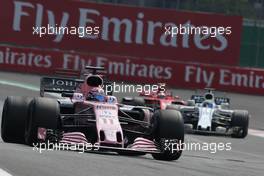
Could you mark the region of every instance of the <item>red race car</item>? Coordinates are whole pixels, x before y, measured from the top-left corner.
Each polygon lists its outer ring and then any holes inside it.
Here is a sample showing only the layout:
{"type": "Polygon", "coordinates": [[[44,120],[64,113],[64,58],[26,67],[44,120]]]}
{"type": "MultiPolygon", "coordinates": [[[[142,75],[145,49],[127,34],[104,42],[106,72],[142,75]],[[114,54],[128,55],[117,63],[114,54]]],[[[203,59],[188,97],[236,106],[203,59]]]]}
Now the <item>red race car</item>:
{"type": "MultiPolygon", "coordinates": [[[[140,93],[138,97],[124,97],[122,100],[122,104],[130,105],[135,106],[145,106],[150,107],[154,109],[166,109],[167,105],[176,104],[181,105],[185,105],[188,103],[182,99],[178,96],[173,96],[172,92],[165,91],[165,89],[159,89],[155,92],[153,92],[147,93],[149,92],[144,92],[140,93]]],[[[158,84],[161,85],[162,83],[158,84]]],[[[165,86],[165,84],[162,85],[165,86]]]]}

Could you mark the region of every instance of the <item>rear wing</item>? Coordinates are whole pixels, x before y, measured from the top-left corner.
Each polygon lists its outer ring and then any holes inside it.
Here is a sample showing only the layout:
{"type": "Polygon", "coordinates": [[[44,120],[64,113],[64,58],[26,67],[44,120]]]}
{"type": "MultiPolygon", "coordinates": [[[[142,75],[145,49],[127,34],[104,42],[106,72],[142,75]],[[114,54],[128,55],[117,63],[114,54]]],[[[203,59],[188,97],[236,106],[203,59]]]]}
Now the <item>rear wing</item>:
{"type": "Polygon", "coordinates": [[[105,71],[105,67],[85,66],[85,70],[79,71],[68,69],[57,69],[56,71],[56,75],[60,75],[67,78],[55,77],[45,77],[41,78],[40,87],[40,96],[43,97],[45,93],[45,92],[60,93],[73,93],[79,85],[79,84],[84,83],[85,76],[98,74],[99,75],[103,78],[104,82],[104,89],[107,94],[108,95],[112,95],[113,92],[112,87],[112,82],[108,80],[108,78],[104,75],[105,71]],[[99,72],[100,74],[97,73],[99,72]],[[82,79],[77,79],[80,78],[82,79]],[[105,90],[108,89],[107,91],[105,90]]]}
{"type": "MultiPolygon", "coordinates": [[[[40,83],[40,96],[43,97],[45,96],[45,92],[56,93],[73,93],[76,89],[82,83],[84,83],[84,80],[80,79],[68,78],[50,77],[42,77],[40,83]]],[[[105,81],[104,79],[104,84],[103,88],[105,92],[107,95],[111,95],[113,94],[112,83],[106,79],[105,81]],[[109,90],[106,90],[107,89],[109,90]]]]}
{"type": "MultiPolygon", "coordinates": [[[[230,103],[230,98],[224,97],[215,97],[215,104],[220,105],[223,103],[230,103]]],[[[194,100],[196,104],[197,103],[203,103],[201,102],[205,101],[205,97],[202,95],[192,95],[191,98],[191,100],[194,100]]]]}
{"type": "Polygon", "coordinates": [[[84,80],[71,78],[67,78],[51,77],[42,77],[40,83],[40,96],[43,97],[44,97],[45,92],[58,93],[64,93],[62,92],[68,93],[72,93],[75,91],[79,84],[84,82],[84,80]]]}

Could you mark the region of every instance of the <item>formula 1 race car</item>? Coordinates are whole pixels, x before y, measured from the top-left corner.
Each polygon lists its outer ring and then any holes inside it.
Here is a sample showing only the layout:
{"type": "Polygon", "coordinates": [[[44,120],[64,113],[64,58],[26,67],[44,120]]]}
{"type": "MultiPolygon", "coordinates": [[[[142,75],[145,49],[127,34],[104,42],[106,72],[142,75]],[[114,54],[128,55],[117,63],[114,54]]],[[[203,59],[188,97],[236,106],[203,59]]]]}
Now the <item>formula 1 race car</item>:
{"type": "Polygon", "coordinates": [[[234,110],[230,109],[230,99],[226,97],[215,97],[213,89],[205,89],[206,93],[202,95],[196,94],[197,95],[192,95],[190,100],[188,100],[188,106],[178,105],[171,105],[167,106],[167,109],[171,109],[178,110],[181,112],[184,119],[185,126],[189,132],[203,133],[226,134],[236,138],[243,138],[247,136],[248,130],[249,118],[250,116],[248,111],[244,110],[234,110]]]}
{"type": "Polygon", "coordinates": [[[160,109],[166,109],[167,105],[175,104],[180,105],[186,105],[186,102],[183,100],[178,96],[173,96],[172,93],[167,91],[161,90],[161,87],[163,87],[166,85],[162,83],[159,83],[159,88],[156,92],[152,92],[148,93],[144,92],[140,93],[138,97],[125,97],[123,98],[121,103],[124,104],[128,105],[141,106],[145,106],[155,109],[153,110],[160,109]]]}
{"type": "Polygon", "coordinates": [[[177,146],[184,142],[184,126],[183,119],[180,112],[175,110],[160,110],[154,112],[151,108],[140,106],[129,106],[117,103],[117,97],[110,95],[105,95],[102,89],[104,82],[102,76],[96,74],[95,70],[99,70],[104,68],[92,67],[86,67],[94,72],[86,76],[84,80],[79,79],[43,77],[41,81],[40,93],[42,97],[47,92],[60,93],[61,97],[57,99],[44,97],[31,98],[10,96],[6,98],[3,108],[1,130],[1,135],[4,142],[19,143],[34,146],[41,143],[63,143],[69,145],[90,143],[98,149],[114,151],[120,154],[127,155],[132,155],[151,154],[156,160],[176,160],[181,156],[182,150],[177,146]]]}

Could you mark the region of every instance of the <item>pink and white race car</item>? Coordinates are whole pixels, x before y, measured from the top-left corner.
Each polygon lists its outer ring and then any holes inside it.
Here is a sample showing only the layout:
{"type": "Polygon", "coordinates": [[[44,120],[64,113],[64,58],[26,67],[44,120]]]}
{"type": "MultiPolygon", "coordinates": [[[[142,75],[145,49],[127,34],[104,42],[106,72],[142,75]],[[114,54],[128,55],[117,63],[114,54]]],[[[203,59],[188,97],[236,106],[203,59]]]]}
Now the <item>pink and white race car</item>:
{"type": "Polygon", "coordinates": [[[180,146],[184,141],[184,123],[180,112],[175,110],[159,110],[154,112],[151,108],[140,106],[133,106],[118,104],[115,96],[109,95],[105,95],[102,89],[104,82],[102,75],[96,74],[96,70],[103,69],[96,67],[86,67],[94,72],[86,75],[84,80],[77,79],[44,77],[41,81],[41,96],[44,96],[45,92],[54,92],[59,93],[62,97],[57,99],[44,97],[29,98],[12,96],[6,98],[3,108],[1,131],[2,139],[6,142],[26,144],[35,146],[41,143],[65,144],[69,145],[82,144],[91,144],[93,150],[108,150],[116,152],[120,154],[131,155],[151,154],[155,159],[162,160],[177,160],[181,155],[182,151],[180,146]]]}

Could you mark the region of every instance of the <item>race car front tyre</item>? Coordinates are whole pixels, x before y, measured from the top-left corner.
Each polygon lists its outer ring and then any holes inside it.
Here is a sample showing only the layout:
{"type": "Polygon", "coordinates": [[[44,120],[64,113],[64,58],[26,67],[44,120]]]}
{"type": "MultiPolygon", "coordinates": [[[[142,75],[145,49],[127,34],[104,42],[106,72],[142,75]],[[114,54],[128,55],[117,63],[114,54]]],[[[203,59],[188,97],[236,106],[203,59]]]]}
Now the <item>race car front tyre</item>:
{"type": "Polygon", "coordinates": [[[29,116],[28,116],[25,128],[25,140],[26,144],[31,145],[35,145],[39,142],[37,137],[38,129],[39,127],[49,129],[54,129],[54,130],[58,128],[59,121],[60,111],[59,103],[55,99],[45,98],[34,98],[31,102],[29,106],[29,116]]]}
{"type": "Polygon", "coordinates": [[[245,138],[247,136],[248,132],[249,116],[249,115],[248,111],[242,110],[235,110],[232,115],[231,124],[234,130],[232,131],[234,131],[231,136],[235,138],[245,138]]]}
{"type": "Polygon", "coordinates": [[[27,118],[28,112],[28,106],[31,99],[32,98],[22,97],[18,97],[10,96],[5,99],[5,101],[3,107],[2,117],[1,128],[1,136],[4,142],[15,143],[24,144],[25,142],[24,140],[25,122],[27,118]]]}
{"type": "Polygon", "coordinates": [[[159,160],[169,161],[176,160],[181,156],[182,152],[182,148],[184,141],[184,122],[180,112],[175,110],[157,110],[153,116],[153,121],[155,128],[154,132],[155,140],[160,150],[160,153],[156,153],[152,154],[153,158],[159,160]]]}

